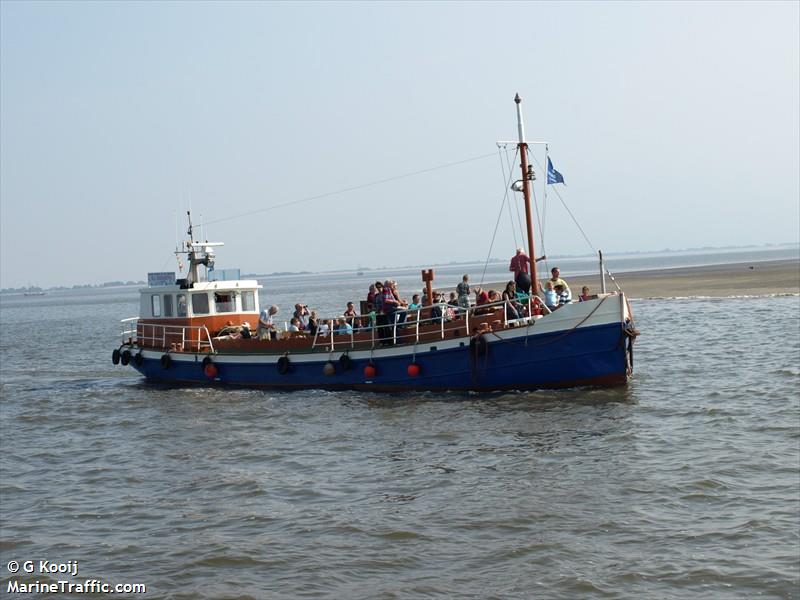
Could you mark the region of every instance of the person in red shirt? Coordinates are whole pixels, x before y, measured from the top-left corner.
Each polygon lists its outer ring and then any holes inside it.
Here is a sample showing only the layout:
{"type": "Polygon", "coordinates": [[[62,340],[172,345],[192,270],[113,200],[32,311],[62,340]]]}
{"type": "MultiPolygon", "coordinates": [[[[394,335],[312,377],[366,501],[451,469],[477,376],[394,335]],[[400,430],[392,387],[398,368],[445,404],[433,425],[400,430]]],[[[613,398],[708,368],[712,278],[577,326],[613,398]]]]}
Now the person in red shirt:
{"type": "MultiPolygon", "coordinates": [[[[529,294],[531,286],[530,269],[531,258],[524,252],[522,247],[517,248],[515,256],[510,260],[509,270],[515,273],[514,279],[518,289],[525,294],[529,294]]],[[[536,258],[536,263],[546,259],[546,255],[536,258]]]]}

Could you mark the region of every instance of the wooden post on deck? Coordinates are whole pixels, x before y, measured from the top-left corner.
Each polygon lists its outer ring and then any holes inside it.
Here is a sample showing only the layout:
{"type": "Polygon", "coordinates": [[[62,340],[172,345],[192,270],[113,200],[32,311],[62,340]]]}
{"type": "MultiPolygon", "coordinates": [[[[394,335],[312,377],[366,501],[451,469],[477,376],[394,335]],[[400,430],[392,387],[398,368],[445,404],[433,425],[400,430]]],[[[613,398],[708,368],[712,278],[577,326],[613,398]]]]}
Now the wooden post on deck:
{"type": "Polygon", "coordinates": [[[422,281],[424,282],[426,287],[427,301],[424,305],[428,306],[432,305],[433,296],[432,283],[434,279],[434,269],[421,270],[422,277],[422,281]]]}

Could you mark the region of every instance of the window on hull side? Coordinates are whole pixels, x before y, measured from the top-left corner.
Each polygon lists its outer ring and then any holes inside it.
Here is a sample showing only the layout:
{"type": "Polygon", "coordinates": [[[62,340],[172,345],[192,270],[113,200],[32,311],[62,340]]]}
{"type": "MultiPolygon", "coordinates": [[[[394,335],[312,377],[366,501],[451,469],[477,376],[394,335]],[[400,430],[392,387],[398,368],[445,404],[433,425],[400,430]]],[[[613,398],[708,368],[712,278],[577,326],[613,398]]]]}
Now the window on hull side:
{"type": "Polygon", "coordinates": [[[163,295],[163,315],[166,317],[173,317],[172,302],[172,295],[163,295]]]}
{"type": "Polygon", "coordinates": [[[194,315],[203,314],[209,314],[209,301],[207,293],[195,293],[191,295],[192,303],[192,310],[194,315]]]}
{"type": "Polygon", "coordinates": [[[242,305],[242,311],[251,312],[256,310],[255,295],[253,291],[244,291],[241,293],[242,305]]]}
{"type": "Polygon", "coordinates": [[[158,295],[151,295],[151,311],[153,317],[161,317],[161,297],[158,295]]]}
{"type": "Polygon", "coordinates": [[[187,309],[186,294],[177,294],[177,317],[187,317],[187,309]]]}
{"type": "Polygon", "coordinates": [[[214,292],[215,313],[233,312],[235,309],[235,305],[232,293],[228,292],[214,292]]]}

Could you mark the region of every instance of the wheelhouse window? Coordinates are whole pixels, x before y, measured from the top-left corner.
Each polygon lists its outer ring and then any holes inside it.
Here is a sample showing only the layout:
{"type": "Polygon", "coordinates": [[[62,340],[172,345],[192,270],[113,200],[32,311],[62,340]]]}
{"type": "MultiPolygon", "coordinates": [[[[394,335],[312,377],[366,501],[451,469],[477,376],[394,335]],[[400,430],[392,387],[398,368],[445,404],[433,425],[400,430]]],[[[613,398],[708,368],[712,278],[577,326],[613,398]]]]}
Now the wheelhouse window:
{"type": "Polygon", "coordinates": [[[256,311],[255,300],[255,295],[253,291],[244,291],[241,293],[242,307],[242,311],[256,311]]]}
{"type": "Polygon", "coordinates": [[[158,295],[151,295],[151,313],[153,317],[161,317],[161,301],[160,303],[161,297],[158,295]]]}
{"type": "Polygon", "coordinates": [[[163,315],[166,317],[173,317],[173,310],[172,295],[163,295],[163,315]]]}
{"type": "Polygon", "coordinates": [[[207,293],[195,293],[191,294],[193,315],[203,314],[209,314],[209,301],[207,293]]]}
{"type": "Polygon", "coordinates": [[[187,317],[187,303],[185,294],[177,294],[177,317],[187,317]]]}
{"type": "Polygon", "coordinates": [[[219,313],[232,312],[235,310],[235,304],[232,292],[215,292],[214,294],[215,312],[219,313]]]}

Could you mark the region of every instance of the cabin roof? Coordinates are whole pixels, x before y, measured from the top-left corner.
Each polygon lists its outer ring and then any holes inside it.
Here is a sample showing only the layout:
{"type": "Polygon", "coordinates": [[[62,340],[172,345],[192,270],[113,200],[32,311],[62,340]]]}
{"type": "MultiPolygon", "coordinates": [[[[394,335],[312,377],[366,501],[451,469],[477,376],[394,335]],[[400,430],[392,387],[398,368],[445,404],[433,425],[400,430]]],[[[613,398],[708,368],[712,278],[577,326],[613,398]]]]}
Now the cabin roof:
{"type": "Polygon", "coordinates": [[[221,291],[233,291],[261,289],[264,287],[255,280],[232,280],[228,281],[197,282],[190,288],[182,288],[178,285],[145,287],[147,288],[140,288],[140,293],[161,293],[184,292],[221,291]]]}

